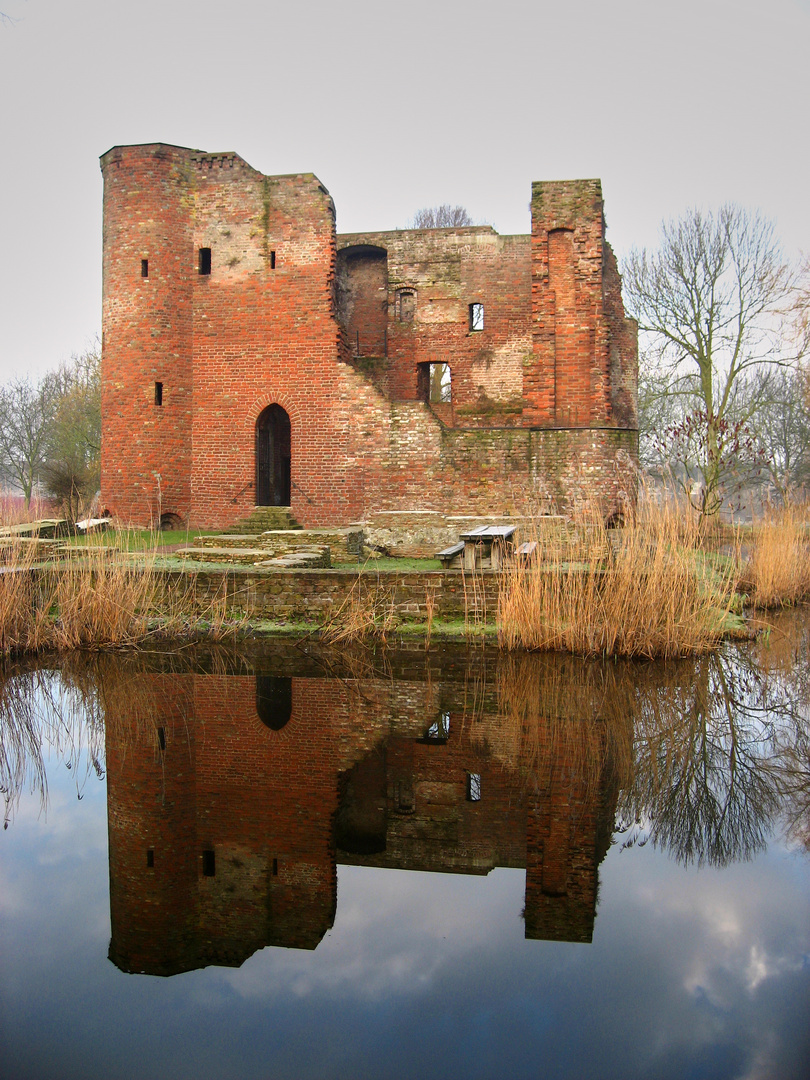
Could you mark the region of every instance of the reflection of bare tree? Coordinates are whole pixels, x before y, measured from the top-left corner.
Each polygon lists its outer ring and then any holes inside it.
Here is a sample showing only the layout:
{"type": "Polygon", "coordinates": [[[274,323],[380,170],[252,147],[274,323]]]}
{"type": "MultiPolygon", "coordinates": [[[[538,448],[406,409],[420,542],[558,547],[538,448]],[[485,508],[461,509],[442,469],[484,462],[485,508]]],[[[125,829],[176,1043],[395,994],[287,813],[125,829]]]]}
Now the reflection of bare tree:
{"type": "Polygon", "coordinates": [[[104,777],[103,756],[104,735],[103,718],[97,698],[95,678],[83,663],[58,672],[42,669],[4,671],[0,677],[0,792],[4,800],[4,828],[8,827],[19,799],[26,790],[38,796],[42,810],[47,808],[48,788],[45,747],[73,774],[78,799],[82,798],[85,784],[92,773],[100,779],[104,777]]]}
{"type": "Polygon", "coordinates": [[[810,852],[810,626],[806,608],[798,608],[781,614],[761,637],[755,652],[755,661],[772,686],[774,695],[780,698],[784,706],[790,703],[790,719],[778,728],[776,735],[776,759],[783,802],[782,814],[788,838],[810,852]]]}
{"type": "Polygon", "coordinates": [[[653,842],[669,850],[680,861],[724,865],[736,859],[747,859],[763,848],[780,817],[788,794],[796,808],[795,816],[802,817],[802,792],[806,792],[807,732],[806,697],[800,692],[807,679],[807,658],[794,651],[794,666],[769,671],[756,648],[742,647],[649,671],[652,677],[639,683],[635,733],[633,780],[619,803],[625,831],[630,829],[630,843],[645,830],[653,842]]]}
{"type": "Polygon", "coordinates": [[[605,664],[554,655],[512,656],[502,662],[497,673],[502,724],[488,727],[489,748],[507,763],[520,764],[523,774],[547,775],[548,760],[564,761],[593,786],[607,762],[623,790],[618,807],[618,825],[624,847],[651,840],[683,863],[720,865],[754,856],[781,821],[786,823],[789,835],[807,847],[810,840],[810,735],[807,715],[810,698],[810,636],[805,612],[785,614],[755,645],[734,646],[713,655],[666,664],[605,664]]]}

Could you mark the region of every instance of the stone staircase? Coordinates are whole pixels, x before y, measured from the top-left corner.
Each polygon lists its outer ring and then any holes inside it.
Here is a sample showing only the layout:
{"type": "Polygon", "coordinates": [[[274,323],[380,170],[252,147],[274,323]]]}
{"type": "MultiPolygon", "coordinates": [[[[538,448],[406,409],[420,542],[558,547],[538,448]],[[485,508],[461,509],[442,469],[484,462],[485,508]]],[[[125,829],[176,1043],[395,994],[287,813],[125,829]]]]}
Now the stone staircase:
{"type": "Polygon", "coordinates": [[[357,563],[363,537],[362,530],[358,525],[332,528],[269,530],[262,533],[226,533],[198,537],[194,547],[181,547],[174,552],[175,556],[197,561],[259,566],[292,566],[305,565],[329,568],[333,563],[357,563]]]}
{"type": "Polygon", "coordinates": [[[271,506],[256,506],[249,516],[237,522],[223,530],[223,534],[246,535],[252,535],[261,533],[271,530],[300,530],[302,527],[291,514],[289,507],[271,506]]]}

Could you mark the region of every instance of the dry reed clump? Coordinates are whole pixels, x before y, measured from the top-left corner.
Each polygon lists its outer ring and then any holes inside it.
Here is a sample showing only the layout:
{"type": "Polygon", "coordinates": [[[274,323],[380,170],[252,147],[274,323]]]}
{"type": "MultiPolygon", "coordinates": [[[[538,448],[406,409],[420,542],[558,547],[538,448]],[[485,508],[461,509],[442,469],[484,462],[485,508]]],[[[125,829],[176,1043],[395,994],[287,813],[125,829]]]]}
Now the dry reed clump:
{"type": "Polygon", "coordinates": [[[368,582],[360,574],[345,599],[336,610],[327,617],[319,632],[319,638],[327,644],[346,644],[352,642],[362,642],[369,639],[385,642],[390,634],[398,624],[393,593],[391,589],[381,589],[375,581],[368,582]]]}
{"type": "Polygon", "coordinates": [[[608,530],[592,509],[580,527],[576,551],[567,557],[561,547],[556,554],[546,541],[537,545],[543,556],[529,562],[513,558],[503,571],[498,606],[499,645],[506,649],[563,650],[583,655],[674,657],[700,653],[715,648],[726,632],[735,597],[736,576],[731,561],[712,560],[701,552],[699,530],[695,517],[675,502],[662,504],[644,497],[636,516],[621,529],[608,530]]]}
{"type": "Polygon", "coordinates": [[[779,507],[770,507],[759,521],[754,522],[752,541],[742,573],[742,584],[755,606],[766,608],[793,604],[810,595],[810,505],[789,503],[779,507]]]}
{"type": "Polygon", "coordinates": [[[221,636],[238,628],[239,621],[228,621],[226,595],[198,601],[192,576],[169,582],[156,570],[154,551],[137,561],[120,557],[108,549],[65,549],[59,562],[36,566],[36,546],[20,543],[5,545],[0,576],[0,655],[8,656],[30,652],[123,646],[136,643],[151,635],[176,636],[221,636]]]}

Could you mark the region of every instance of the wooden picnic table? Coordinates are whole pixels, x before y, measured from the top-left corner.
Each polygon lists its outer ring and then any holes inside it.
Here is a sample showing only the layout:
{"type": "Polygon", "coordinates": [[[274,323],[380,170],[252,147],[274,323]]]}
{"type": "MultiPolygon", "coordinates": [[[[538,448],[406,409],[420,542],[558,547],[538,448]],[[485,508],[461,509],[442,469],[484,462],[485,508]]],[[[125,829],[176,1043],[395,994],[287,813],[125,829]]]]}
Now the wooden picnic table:
{"type": "Polygon", "coordinates": [[[516,526],[489,525],[480,527],[460,535],[460,540],[464,542],[463,569],[474,570],[477,566],[482,567],[488,560],[492,569],[499,569],[503,556],[512,546],[512,537],[516,530],[516,526]]]}

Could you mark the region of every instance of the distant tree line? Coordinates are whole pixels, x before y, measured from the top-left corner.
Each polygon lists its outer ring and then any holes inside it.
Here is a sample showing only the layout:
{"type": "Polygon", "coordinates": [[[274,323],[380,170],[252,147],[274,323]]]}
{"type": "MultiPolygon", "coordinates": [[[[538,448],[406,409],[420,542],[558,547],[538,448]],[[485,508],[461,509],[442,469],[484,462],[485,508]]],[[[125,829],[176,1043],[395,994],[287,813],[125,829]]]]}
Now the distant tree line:
{"type": "Polygon", "coordinates": [[[465,207],[457,205],[442,204],[434,207],[426,207],[416,211],[411,222],[411,227],[416,229],[429,228],[440,228],[465,227],[474,225],[474,221],[465,207]]]}
{"type": "Polygon", "coordinates": [[[27,509],[34,494],[41,493],[57,503],[63,516],[73,522],[88,508],[100,485],[101,418],[100,401],[100,350],[95,346],[59,365],[36,382],[29,377],[17,377],[0,388],[0,480],[6,486],[23,494],[27,509]]]}

